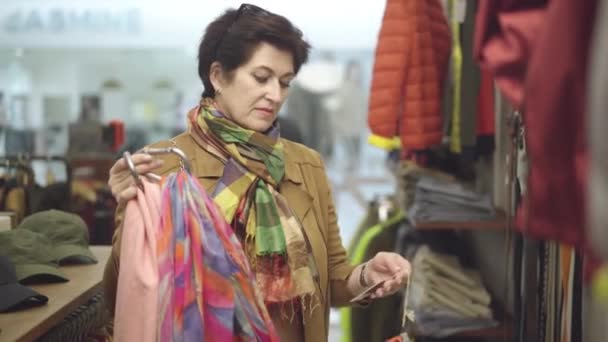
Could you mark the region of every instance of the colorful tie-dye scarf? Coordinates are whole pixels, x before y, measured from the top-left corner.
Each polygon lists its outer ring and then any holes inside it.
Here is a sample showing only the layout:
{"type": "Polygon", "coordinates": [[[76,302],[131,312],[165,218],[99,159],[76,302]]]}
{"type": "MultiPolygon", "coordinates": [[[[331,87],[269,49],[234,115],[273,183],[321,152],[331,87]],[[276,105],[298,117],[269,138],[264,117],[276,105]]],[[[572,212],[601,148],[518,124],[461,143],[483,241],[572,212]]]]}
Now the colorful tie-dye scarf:
{"type": "Polygon", "coordinates": [[[157,249],[159,269],[159,315],[157,341],[225,341],[246,342],[253,341],[278,342],[279,338],[266,308],[261,294],[255,285],[255,278],[240,242],[214,202],[195,178],[182,171],[170,175],[163,180],[161,199],[161,217],[157,242],[157,249]]]}
{"type": "Polygon", "coordinates": [[[221,159],[225,165],[223,174],[212,196],[222,210],[224,217],[232,226],[243,242],[256,276],[257,282],[267,305],[297,304],[299,308],[311,308],[315,303],[315,291],[319,281],[317,268],[312,255],[310,243],[301,224],[284,198],[277,190],[278,185],[282,180],[285,172],[283,145],[279,138],[278,126],[274,126],[265,134],[242,128],[228,119],[214,107],[211,99],[205,99],[200,106],[189,113],[191,134],[200,146],[221,159]]]}

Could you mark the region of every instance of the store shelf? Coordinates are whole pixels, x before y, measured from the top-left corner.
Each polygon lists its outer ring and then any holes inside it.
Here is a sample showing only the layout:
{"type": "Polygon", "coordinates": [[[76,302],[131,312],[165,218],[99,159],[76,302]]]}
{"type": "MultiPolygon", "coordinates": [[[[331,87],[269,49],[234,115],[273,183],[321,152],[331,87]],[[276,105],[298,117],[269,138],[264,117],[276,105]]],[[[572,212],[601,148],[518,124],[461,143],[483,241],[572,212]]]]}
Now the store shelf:
{"type": "Polygon", "coordinates": [[[482,221],[444,221],[422,222],[416,224],[415,228],[421,230],[441,230],[445,229],[470,230],[504,230],[507,226],[506,214],[502,211],[497,211],[497,218],[492,220],[482,221]]]}
{"type": "Polygon", "coordinates": [[[462,332],[455,335],[459,337],[482,338],[505,338],[509,339],[513,336],[512,326],[509,322],[509,324],[504,324],[500,326],[491,328],[462,332]]]}
{"type": "MultiPolygon", "coordinates": [[[[496,327],[483,329],[466,331],[455,334],[449,337],[470,338],[474,340],[481,339],[485,339],[495,341],[501,341],[505,340],[510,341],[513,336],[513,329],[511,323],[506,323],[496,327]]],[[[425,336],[419,335],[417,337],[423,337],[425,336]]]]}

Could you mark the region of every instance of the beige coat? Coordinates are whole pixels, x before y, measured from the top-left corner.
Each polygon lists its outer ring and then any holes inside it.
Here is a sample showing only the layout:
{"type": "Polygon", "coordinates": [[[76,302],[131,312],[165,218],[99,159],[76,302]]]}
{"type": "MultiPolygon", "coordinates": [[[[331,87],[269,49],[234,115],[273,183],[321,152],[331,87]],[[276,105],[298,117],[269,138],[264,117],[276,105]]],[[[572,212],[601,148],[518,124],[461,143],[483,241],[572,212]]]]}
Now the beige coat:
{"type": "MultiPolygon", "coordinates": [[[[321,302],[321,307],[317,307],[311,316],[305,317],[305,342],[328,341],[329,311],[330,306],[342,306],[348,304],[353,295],[346,286],[346,280],[354,268],[348,262],[346,252],[341,241],[334,204],[324,165],[318,153],[302,145],[283,140],[285,151],[285,176],[278,190],[286,199],[302,223],[311,244],[313,255],[319,270],[320,280],[320,291],[317,295],[321,302]]],[[[192,174],[197,177],[205,189],[210,193],[221,177],[224,165],[221,161],[198,146],[189,133],[184,133],[174,138],[175,143],[190,159],[192,167],[192,174]]],[[[116,214],[117,222],[117,229],[114,235],[112,255],[106,266],[104,277],[104,285],[108,305],[113,312],[116,295],[116,288],[119,264],[119,258],[121,223],[125,207],[119,207],[116,214]]],[[[164,161],[163,166],[156,172],[161,175],[166,175],[177,170],[180,164],[176,155],[161,156],[164,161]]],[[[153,145],[150,147],[165,147],[172,146],[172,142],[168,140],[153,145]]]]}

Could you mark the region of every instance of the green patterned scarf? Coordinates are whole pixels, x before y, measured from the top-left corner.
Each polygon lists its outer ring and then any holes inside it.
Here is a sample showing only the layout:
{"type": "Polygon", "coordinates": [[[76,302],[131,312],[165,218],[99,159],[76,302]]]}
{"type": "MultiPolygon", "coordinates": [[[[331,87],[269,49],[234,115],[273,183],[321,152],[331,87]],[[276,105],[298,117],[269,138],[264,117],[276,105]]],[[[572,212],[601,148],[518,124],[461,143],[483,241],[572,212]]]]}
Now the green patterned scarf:
{"type": "Polygon", "coordinates": [[[212,196],[221,209],[227,222],[231,223],[237,234],[242,240],[267,305],[275,304],[296,303],[301,304],[301,308],[306,308],[305,301],[313,303],[315,288],[319,284],[318,271],[311,252],[310,243],[301,224],[282,195],[278,193],[277,188],[285,175],[284,152],[283,145],[279,138],[279,129],[275,125],[265,134],[242,128],[228,119],[213,106],[212,100],[206,98],[200,105],[189,113],[191,134],[201,147],[220,158],[225,163],[223,174],[212,196]]]}

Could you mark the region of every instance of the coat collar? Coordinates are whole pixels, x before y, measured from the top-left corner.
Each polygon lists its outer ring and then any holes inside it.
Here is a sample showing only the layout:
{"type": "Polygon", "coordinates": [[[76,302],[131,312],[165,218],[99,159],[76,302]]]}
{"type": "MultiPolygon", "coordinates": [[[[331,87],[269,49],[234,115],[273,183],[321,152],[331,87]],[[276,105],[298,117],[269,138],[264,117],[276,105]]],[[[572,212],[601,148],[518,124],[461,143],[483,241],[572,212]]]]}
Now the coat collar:
{"type": "MultiPolygon", "coordinates": [[[[192,137],[189,137],[190,143],[193,151],[188,154],[185,150],[186,154],[194,157],[190,159],[194,169],[193,172],[197,177],[204,178],[221,178],[224,167],[223,162],[217,157],[205,150],[196,146],[196,143],[192,137]]],[[[301,184],[304,180],[297,162],[292,157],[293,153],[286,143],[285,156],[285,179],[296,184],[301,184]]]]}
{"type": "MultiPolygon", "coordinates": [[[[279,192],[285,196],[288,202],[298,218],[303,221],[312,206],[313,200],[312,196],[307,190],[303,181],[304,177],[298,163],[293,158],[295,153],[289,145],[285,143],[285,179],[280,186],[279,192]]],[[[186,154],[191,157],[192,173],[198,178],[219,180],[223,174],[224,165],[222,161],[212,154],[198,146],[192,137],[188,135],[187,144],[180,143],[179,146],[188,145],[183,147],[186,154]]]]}

